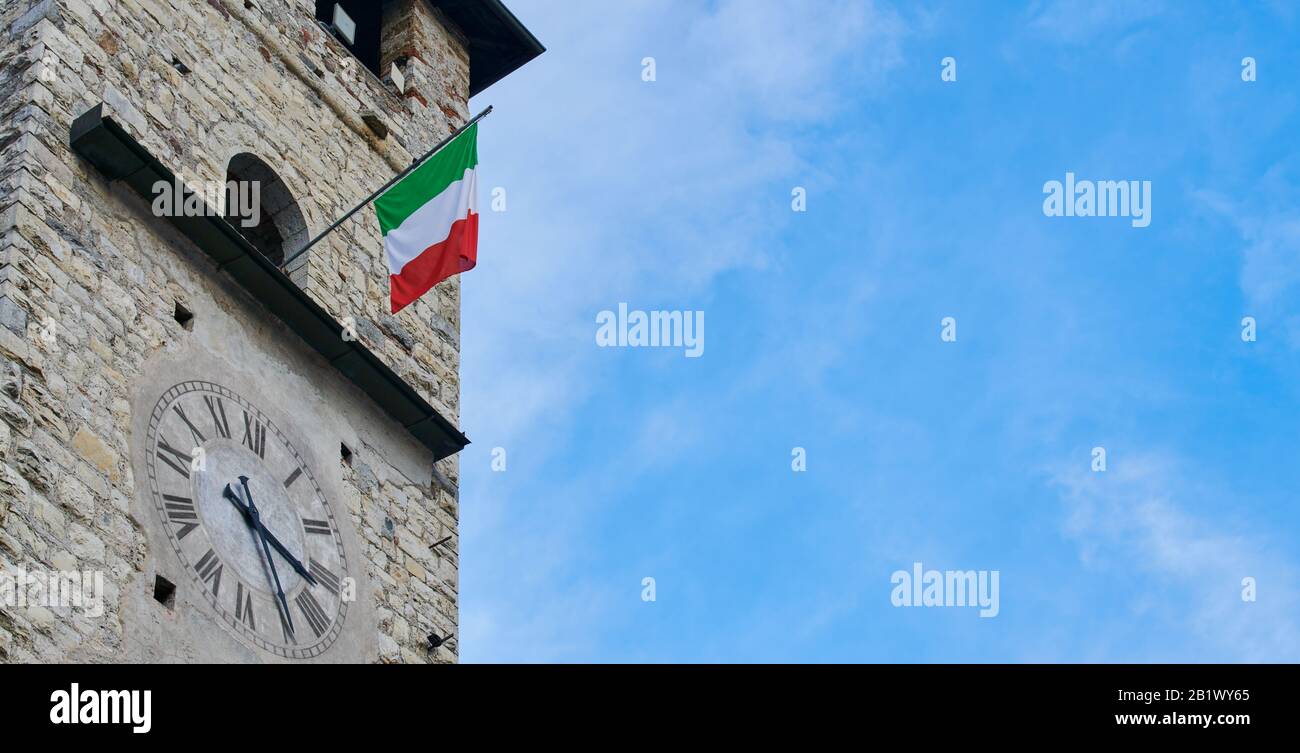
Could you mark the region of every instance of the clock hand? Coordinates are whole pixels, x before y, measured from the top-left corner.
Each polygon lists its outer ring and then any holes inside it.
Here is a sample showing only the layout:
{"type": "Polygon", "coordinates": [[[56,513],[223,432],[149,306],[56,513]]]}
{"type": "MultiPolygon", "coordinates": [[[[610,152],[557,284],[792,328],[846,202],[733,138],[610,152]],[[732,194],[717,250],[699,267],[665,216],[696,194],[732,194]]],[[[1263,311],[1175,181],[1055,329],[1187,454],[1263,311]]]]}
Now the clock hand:
{"type": "MultiPolygon", "coordinates": [[[[283,613],[286,621],[290,636],[295,632],[285,596],[271,554],[265,531],[261,525],[259,513],[250,494],[247,503],[248,509],[254,524],[254,535],[260,535],[266,558],[283,613]]],[[[246,490],[247,492],[247,477],[240,477],[246,490]]]]}
{"type": "MultiPolygon", "coordinates": [[[[256,530],[265,535],[271,547],[277,551],[291,566],[297,573],[313,586],[317,585],[317,581],[307,570],[265,526],[260,522],[260,518],[255,522],[248,508],[228,483],[223,492],[223,496],[229,500],[241,513],[247,523],[256,530]]],[[[252,499],[250,493],[247,498],[252,499]]]]}
{"type": "MultiPolygon", "coordinates": [[[[307,570],[298,559],[291,554],[269,531],[260,521],[260,516],[257,523],[264,540],[272,541],[275,548],[286,560],[296,572],[300,574],[311,586],[317,585],[317,581],[307,570]]],[[[248,479],[245,475],[239,477],[244,489],[245,496],[251,509],[253,504],[253,498],[248,487],[248,479]]]]}

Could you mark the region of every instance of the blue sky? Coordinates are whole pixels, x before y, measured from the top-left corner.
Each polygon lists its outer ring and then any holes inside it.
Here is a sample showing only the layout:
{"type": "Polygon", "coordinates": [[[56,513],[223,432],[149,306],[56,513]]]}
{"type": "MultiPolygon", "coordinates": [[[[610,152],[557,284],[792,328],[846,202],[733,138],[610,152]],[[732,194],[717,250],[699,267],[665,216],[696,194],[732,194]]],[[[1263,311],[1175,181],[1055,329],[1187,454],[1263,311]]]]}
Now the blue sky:
{"type": "Polygon", "coordinates": [[[463,277],[463,427],[474,443],[461,454],[461,658],[465,661],[1300,661],[1300,447],[1296,441],[1300,401],[1300,159],[1291,147],[1297,128],[1298,10],[1286,3],[902,3],[866,2],[510,0],[509,6],[550,49],[471,104],[498,108],[480,129],[481,191],[506,188],[507,212],[483,211],[478,268],[463,277]],[[634,309],[705,311],[705,356],[687,359],[679,349],[597,348],[595,315],[622,302],[634,309]],[[1152,181],[1151,226],[1134,229],[1127,219],[1044,217],[1042,185],[1070,171],[1082,179],[1152,181]],[[939,570],[998,570],[1000,614],[982,619],[975,608],[895,608],[890,574],[918,562],[939,570]],[[1258,341],[1242,342],[1241,317],[1257,318],[1258,341]],[[791,471],[791,448],[807,448],[807,472],[791,471]],[[940,320],[957,319],[957,342],[940,341],[940,320]],[[792,187],[807,188],[807,212],[791,211],[792,187]],[[1107,448],[1107,471],[1091,471],[1092,447],[1107,448]],[[939,80],[944,56],[957,59],[957,81],[939,80]],[[1243,82],[1241,59],[1255,57],[1258,81],[1243,82]],[[506,449],[507,471],[491,471],[493,447],[506,449]],[[1256,578],[1257,601],[1242,601],[1242,578],[1256,578]],[[656,601],[642,601],[642,578],[656,578],[656,601]],[[641,80],[644,57],[655,57],[656,81],[641,80]]]}

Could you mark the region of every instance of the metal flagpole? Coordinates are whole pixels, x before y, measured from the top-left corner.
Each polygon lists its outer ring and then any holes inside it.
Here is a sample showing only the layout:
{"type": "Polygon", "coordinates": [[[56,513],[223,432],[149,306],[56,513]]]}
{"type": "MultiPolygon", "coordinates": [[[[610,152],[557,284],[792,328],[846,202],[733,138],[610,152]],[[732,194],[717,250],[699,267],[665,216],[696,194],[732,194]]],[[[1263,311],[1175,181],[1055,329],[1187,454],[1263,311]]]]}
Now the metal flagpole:
{"type": "Polygon", "coordinates": [[[280,265],[282,273],[289,263],[303,254],[323,238],[338,227],[358,211],[378,197],[461,134],[471,126],[489,114],[494,109],[491,105],[482,111],[423,155],[415,159],[410,165],[308,242],[305,246],[294,253],[280,265]]]}

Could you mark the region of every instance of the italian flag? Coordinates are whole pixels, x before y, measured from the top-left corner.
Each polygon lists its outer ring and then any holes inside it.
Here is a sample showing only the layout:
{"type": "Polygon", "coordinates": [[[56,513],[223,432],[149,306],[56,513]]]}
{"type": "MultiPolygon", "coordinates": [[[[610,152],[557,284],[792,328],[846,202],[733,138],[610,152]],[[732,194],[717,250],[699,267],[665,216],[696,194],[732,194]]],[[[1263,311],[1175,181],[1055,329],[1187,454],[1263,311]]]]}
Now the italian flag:
{"type": "Polygon", "coordinates": [[[396,313],[442,281],[456,274],[472,269],[476,263],[478,226],[476,169],[477,161],[477,123],[467,129],[381,196],[375,203],[390,274],[391,312],[396,313]]]}

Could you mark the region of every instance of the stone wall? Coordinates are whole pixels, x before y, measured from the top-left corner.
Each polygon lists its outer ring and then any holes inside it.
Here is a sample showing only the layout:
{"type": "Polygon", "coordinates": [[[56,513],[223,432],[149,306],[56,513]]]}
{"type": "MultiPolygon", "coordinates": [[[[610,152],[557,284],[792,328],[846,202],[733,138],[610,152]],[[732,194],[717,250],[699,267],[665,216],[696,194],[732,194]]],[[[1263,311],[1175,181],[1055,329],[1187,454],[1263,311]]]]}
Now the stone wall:
{"type": "Polygon", "coordinates": [[[446,32],[449,28],[454,29],[440,12],[428,13],[429,7],[421,0],[400,0],[385,4],[383,13],[384,31],[381,40],[381,71],[387,72],[390,65],[397,63],[404,73],[405,97],[416,99],[422,107],[438,107],[452,121],[464,122],[464,113],[459,109],[464,100],[465,86],[461,71],[468,75],[469,66],[466,43],[459,34],[446,32]],[[447,61],[457,61],[453,66],[447,61]]]}
{"type": "MultiPolygon", "coordinates": [[[[344,404],[320,425],[353,436],[351,464],[339,462],[337,436],[321,437],[314,451],[332,475],[359,531],[378,634],[372,661],[454,661],[456,642],[430,654],[422,645],[427,632],[454,633],[457,619],[457,464],[454,456],[424,469],[392,460],[411,453],[402,429],[362,415],[379,409],[338,377],[322,358],[278,339],[291,338],[258,303],[245,296],[126,190],[108,183],[67,148],[71,120],[97,102],[160,160],[190,181],[223,181],[232,156],[250,152],[268,163],[298,201],[311,236],[467,118],[468,59],[458,33],[424,3],[403,3],[400,13],[419,17],[419,41],[437,48],[407,61],[413,86],[403,97],[387,87],[315,23],[310,0],[9,0],[0,11],[0,102],[0,420],[0,567],[105,571],[110,613],[102,618],[0,606],[0,661],[121,660],[140,655],[123,636],[123,624],[140,622],[123,610],[149,608],[134,597],[159,558],[134,511],[140,496],[132,463],[133,388],[147,380],[152,364],[198,345],[222,359],[222,339],[244,333],[263,351],[261,379],[291,385],[283,370],[344,404]],[[173,318],[177,301],[196,313],[191,331],[173,318]],[[382,139],[366,120],[388,126],[382,139]],[[454,538],[434,551],[428,545],[448,535],[454,538]]],[[[387,274],[377,224],[367,208],[294,265],[293,278],[337,319],[354,318],[359,338],[454,424],[458,418],[459,282],[453,277],[396,316],[388,315],[387,274]]]]}

